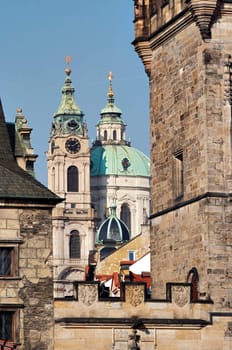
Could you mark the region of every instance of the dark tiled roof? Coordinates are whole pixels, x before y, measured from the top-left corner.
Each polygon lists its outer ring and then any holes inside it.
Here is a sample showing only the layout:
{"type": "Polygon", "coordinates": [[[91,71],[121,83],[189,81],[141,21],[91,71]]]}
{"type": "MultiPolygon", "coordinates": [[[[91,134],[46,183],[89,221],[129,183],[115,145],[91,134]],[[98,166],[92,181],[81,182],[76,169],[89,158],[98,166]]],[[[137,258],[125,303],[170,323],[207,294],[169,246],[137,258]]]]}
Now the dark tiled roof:
{"type": "Polygon", "coordinates": [[[13,153],[12,148],[13,144],[11,144],[8,129],[6,124],[3,110],[2,105],[0,100],[0,199],[18,199],[28,201],[38,202],[43,203],[51,203],[55,204],[61,201],[61,199],[25,171],[18,166],[13,153]]]}
{"type": "Polygon", "coordinates": [[[15,124],[13,123],[6,122],[7,130],[8,128],[8,133],[10,138],[10,142],[13,154],[16,156],[23,156],[24,154],[21,143],[20,142],[19,138],[18,133],[15,132],[15,124]]]}
{"type": "Polygon", "coordinates": [[[9,137],[11,148],[14,154],[15,144],[15,124],[13,123],[6,122],[6,124],[8,131],[9,137]]]}

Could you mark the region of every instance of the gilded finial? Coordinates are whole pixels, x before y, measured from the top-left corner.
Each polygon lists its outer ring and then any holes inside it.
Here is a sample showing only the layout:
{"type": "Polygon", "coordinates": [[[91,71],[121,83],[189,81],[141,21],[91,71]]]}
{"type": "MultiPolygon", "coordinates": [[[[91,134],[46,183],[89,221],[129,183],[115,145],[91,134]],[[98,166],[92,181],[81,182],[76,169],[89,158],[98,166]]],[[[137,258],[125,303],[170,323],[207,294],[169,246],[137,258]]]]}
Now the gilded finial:
{"type": "Polygon", "coordinates": [[[69,66],[70,63],[72,59],[71,56],[67,56],[65,57],[65,61],[67,65],[67,66],[65,70],[65,72],[67,75],[68,77],[71,73],[71,70],[69,66]]]}
{"type": "Polygon", "coordinates": [[[108,79],[111,83],[112,82],[113,76],[112,72],[110,71],[108,74],[108,79]]]}
{"type": "Polygon", "coordinates": [[[22,113],[22,109],[23,108],[19,107],[17,109],[17,114],[21,114],[22,113]]]}
{"type": "Polygon", "coordinates": [[[110,83],[109,86],[108,95],[110,104],[111,103],[115,102],[113,100],[114,93],[112,87],[112,83],[113,75],[111,71],[108,73],[108,79],[110,83]]]}

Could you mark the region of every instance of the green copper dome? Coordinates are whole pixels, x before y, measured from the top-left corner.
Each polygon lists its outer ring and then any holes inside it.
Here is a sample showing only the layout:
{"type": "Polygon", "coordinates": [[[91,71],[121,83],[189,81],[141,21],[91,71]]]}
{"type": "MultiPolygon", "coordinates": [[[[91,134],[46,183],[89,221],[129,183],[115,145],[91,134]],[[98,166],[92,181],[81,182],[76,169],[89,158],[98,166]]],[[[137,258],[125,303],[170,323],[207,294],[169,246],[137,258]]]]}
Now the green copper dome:
{"type": "Polygon", "coordinates": [[[92,148],[91,153],[91,176],[115,175],[128,176],[139,176],[150,177],[150,161],[148,157],[143,153],[137,149],[126,145],[100,145],[92,148]]]}
{"type": "Polygon", "coordinates": [[[91,176],[117,175],[126,176],[139,176],[150,177],[150,160],[146,155],[137,149],[132,147],[131,146],[130,142],[126,141],[125,135],[126,125],[121,117],[122,112],[115,104],[113,88],[112,87],[112,72],[110,72],[108,76],[109,82],[109,86],[107,104],[101,111],[100,115],[100,119],[97,125],[97,136],[95,141],[91,150],[91,176]]]}
{"type": "Polygon", "coordinates": [[[112,97],[108,102],[106,106],[101,110],[101,115],[105,117],[105,115],[110,116],[108,115],[115,117],[114,114],[118,114],[121,115],[122,113],[122,112],[114,103],[114,101],[112,97]]]}
{"type": "Polygon", "coordinates": [[[96,241],[97,244],[102,243],[102,244],[113,243],[113,242],[122,244],[120,243],[126,242],[130,240],[130,233],[125,223],[116,216],[116,207],[113,203],[110,208],[111,212],[110,216],[103,222],[97,232],[96,241]]]}

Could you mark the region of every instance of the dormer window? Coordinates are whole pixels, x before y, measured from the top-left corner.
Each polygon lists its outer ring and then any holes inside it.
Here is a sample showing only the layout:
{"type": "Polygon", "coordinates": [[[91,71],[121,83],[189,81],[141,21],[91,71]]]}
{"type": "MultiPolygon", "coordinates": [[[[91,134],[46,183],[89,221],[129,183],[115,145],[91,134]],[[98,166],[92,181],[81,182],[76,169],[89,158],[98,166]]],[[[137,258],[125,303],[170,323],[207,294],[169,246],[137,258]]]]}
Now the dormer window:
{"type": "Polygon", "coordinates": [[[129,168],[130,164],[130,162],[128,158],[123,158],[122,162],[121,162],[123,167],[123,171],[124,169],[125,171],[129,168]]]}
{"type": "Polygon", "coordinates": [[[26,166],[26,170],[29,172],[33,172],[34,170],[34,161],[28,160],[27,159],[26,166]]]}
{"type": "Polygon", "coordinates": [[[30,135],[28,134],[23,134],[23,140],[25,141],[29,141],[30,139],[30,135]]]}

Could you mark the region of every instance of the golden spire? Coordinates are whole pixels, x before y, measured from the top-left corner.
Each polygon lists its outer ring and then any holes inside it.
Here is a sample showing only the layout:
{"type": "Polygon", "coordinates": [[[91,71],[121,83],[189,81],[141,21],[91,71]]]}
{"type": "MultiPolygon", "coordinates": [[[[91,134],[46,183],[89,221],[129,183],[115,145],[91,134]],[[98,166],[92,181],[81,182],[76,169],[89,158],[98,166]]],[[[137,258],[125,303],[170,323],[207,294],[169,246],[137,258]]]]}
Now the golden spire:
{"type": "Polygon", "coordinates": [[[112,83],[113,75],[111,71],[108,74],[109,86],[108,95],[108,99],[109,103],[114,103],[113,96],[114,98],[114,93],[112,87],[112,83]]]}
{"type": "Polygon", "coordinates": [[[66,66],[67,64],[65,71],[65,72],[68,77],[71,73],[71,70],[69,66],[70,63],[72,59],[71,56],[66,56],[65,58],[66,66]]]}

